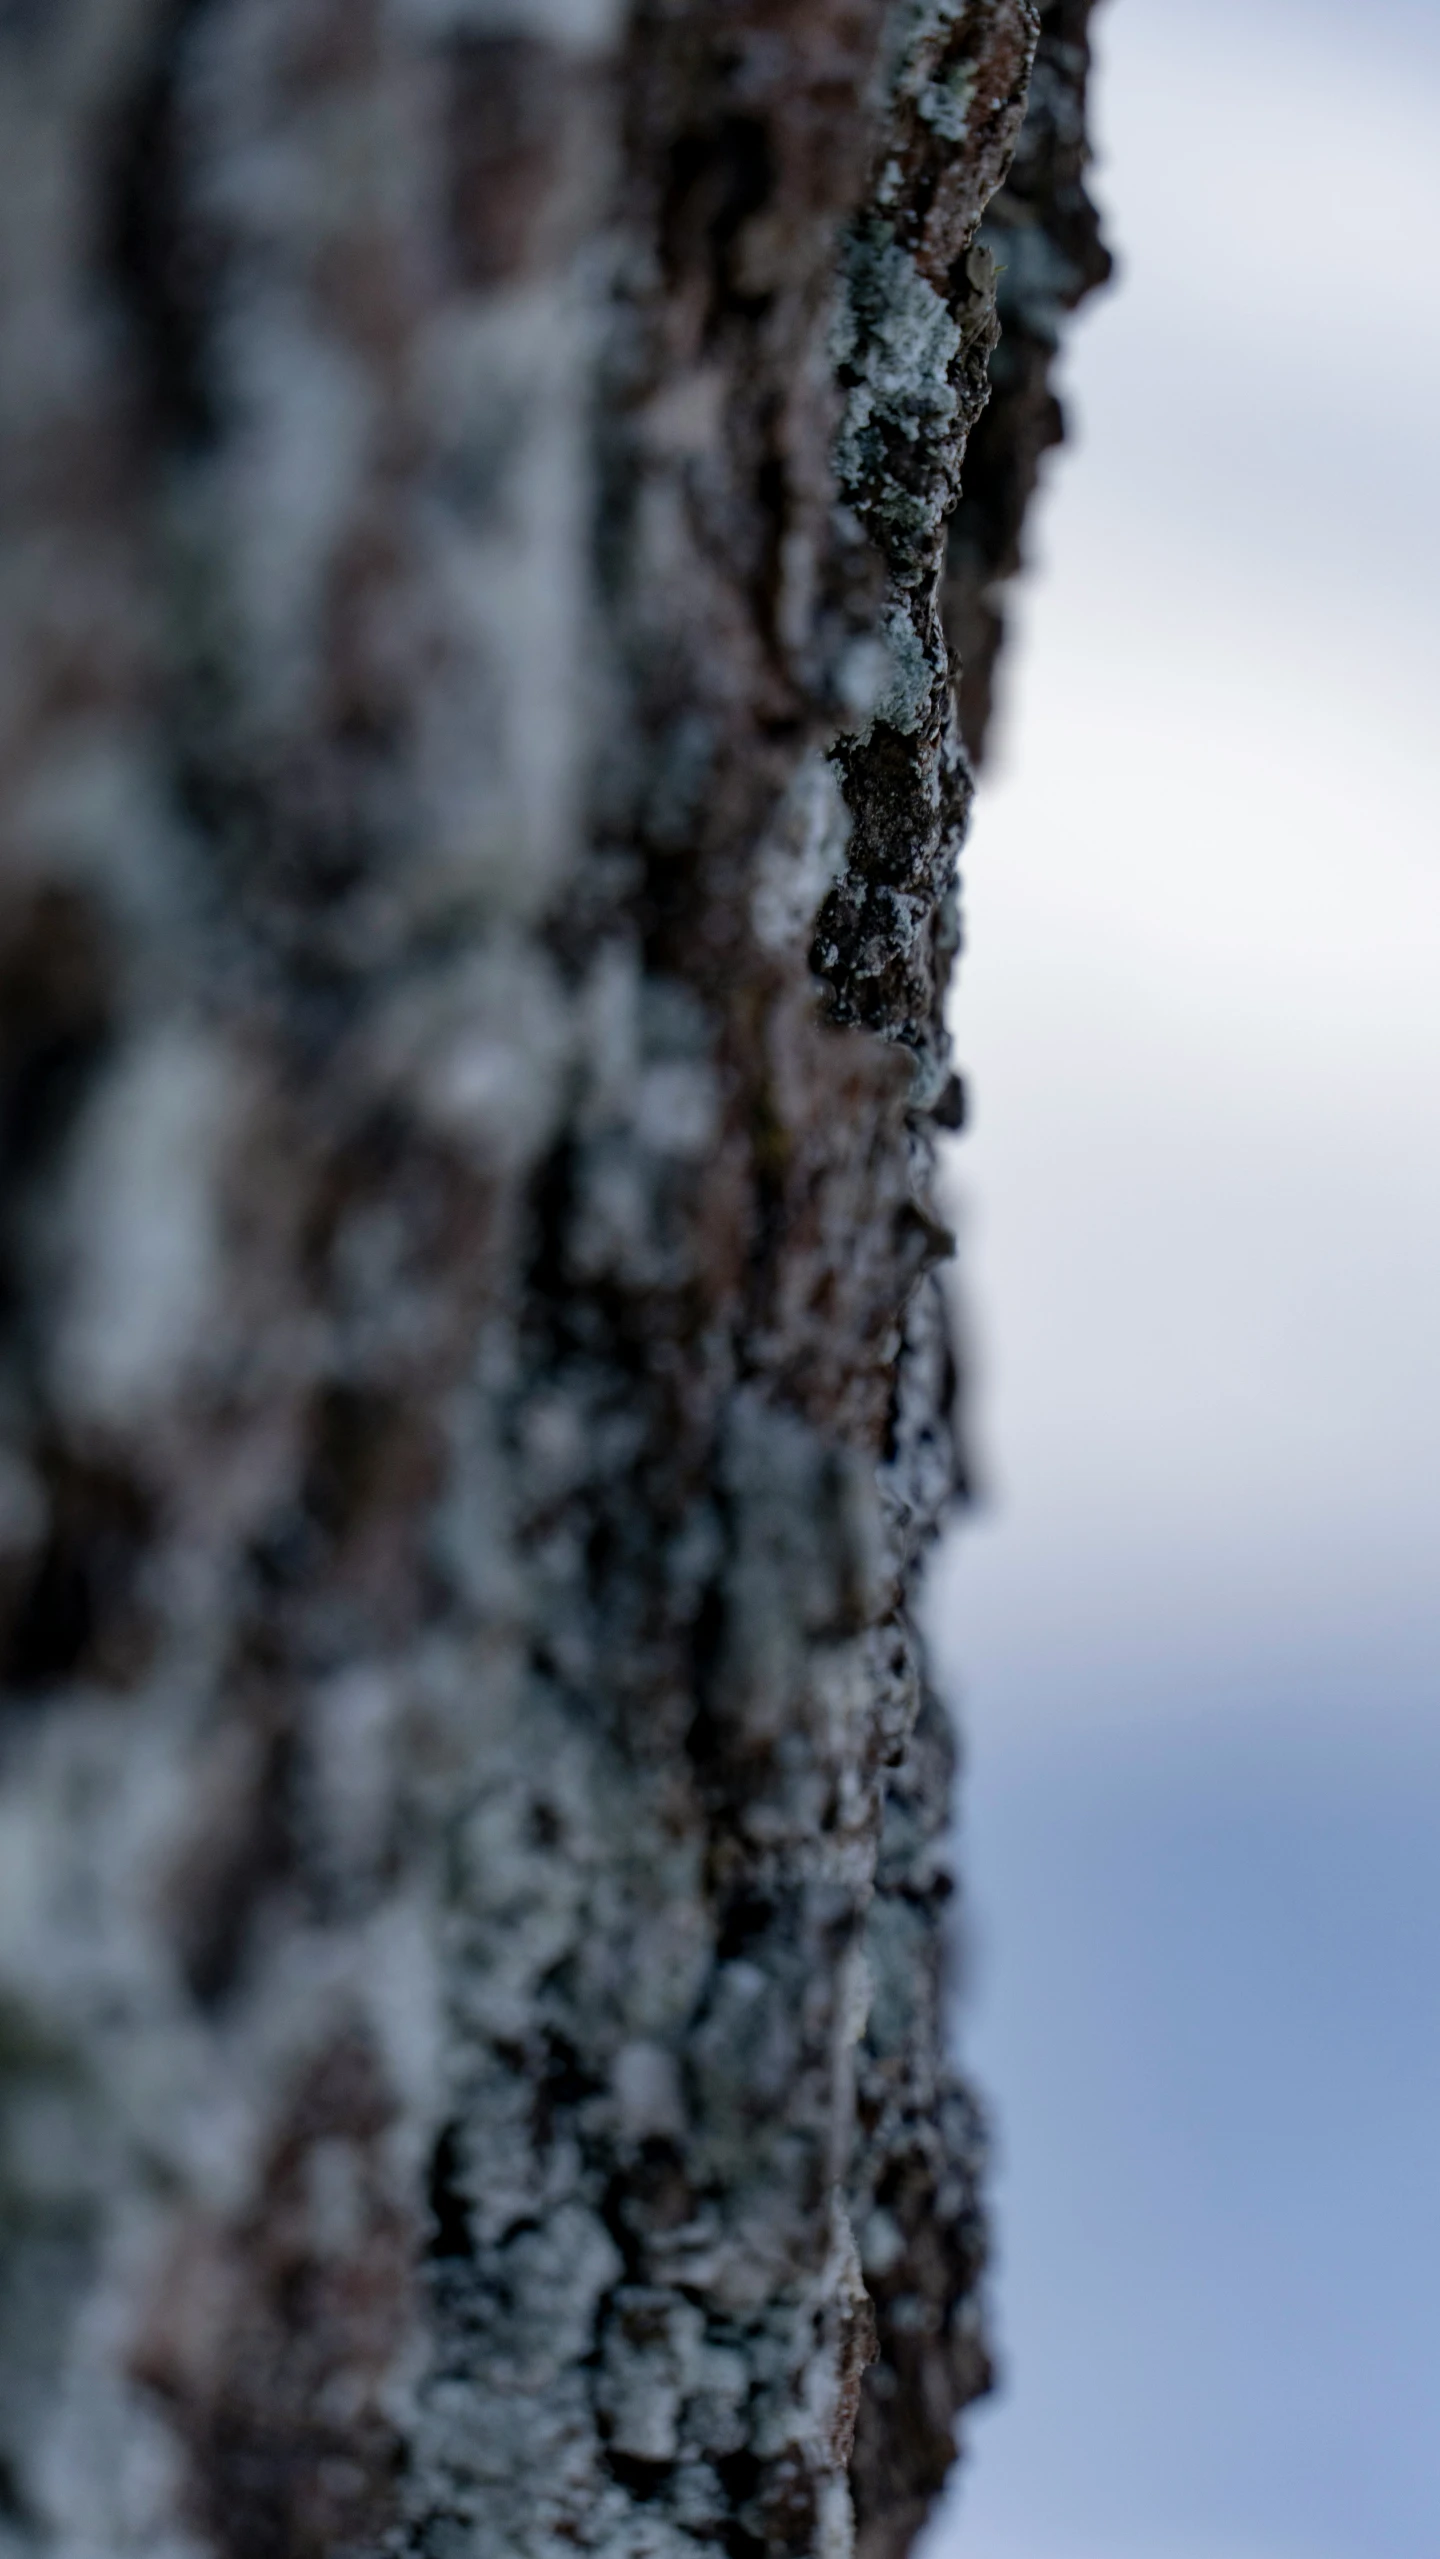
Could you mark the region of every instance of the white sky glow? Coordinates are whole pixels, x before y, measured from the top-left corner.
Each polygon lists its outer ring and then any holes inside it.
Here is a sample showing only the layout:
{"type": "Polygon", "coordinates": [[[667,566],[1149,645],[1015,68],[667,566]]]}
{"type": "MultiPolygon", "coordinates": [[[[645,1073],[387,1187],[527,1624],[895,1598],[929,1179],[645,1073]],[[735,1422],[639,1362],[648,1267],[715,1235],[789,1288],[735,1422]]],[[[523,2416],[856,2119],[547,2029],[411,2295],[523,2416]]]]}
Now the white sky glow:
{"type": "Polygon", "coordinates": [[[1118,293],[1086,323],[1073,369],[1081,451],[1061,467],[1011,677],[999,775],[983,790],[966,864],[967,958],[954,1020],[976,1110],[954,1177],[976,1377],[975,1429],[991,1505],[940,1567],[936,1614],[946,1672],[964,1674],[979,1717],[1002,1686],[1007,1720],[1193,1710],[1199,1680],[1214,1707],[1245,1690],[1240,1664],[1288,1665],[1326,1712],[1416,1717],[1440,1685],[1440,856],[1436,589],[1440,576],[1440,83],[1402,82],[1394,52],[1311,13],[1305,49],[1293,18],[1120,0],[1107,18],[1102,104],[1114,151],[1102,178],[1126,270],[1118,293]]]}

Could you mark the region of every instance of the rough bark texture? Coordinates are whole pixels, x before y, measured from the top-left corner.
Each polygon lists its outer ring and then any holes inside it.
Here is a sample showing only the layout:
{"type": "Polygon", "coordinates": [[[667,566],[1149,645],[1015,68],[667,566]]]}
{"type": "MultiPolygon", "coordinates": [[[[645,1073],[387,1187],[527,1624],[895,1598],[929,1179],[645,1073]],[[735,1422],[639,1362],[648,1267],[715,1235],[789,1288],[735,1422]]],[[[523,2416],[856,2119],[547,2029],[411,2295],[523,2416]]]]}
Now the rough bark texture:
{"type": "Polygon", "coordinates": [[[5,1345],[0,1381],[0,2550],[77,2559],[341,2559],[808,2552],[901,2551],[950,2460],[954,2412],[983,2385],[976,2118],[942,2053],[948,1729],[926,1694],[906,1605],[920,1552],[957,1486],[931,1157],[956,1104],[941,1014],[969,784],[939,603],[943,549],[994,340],[993,260],[976,230],[1015,145],[1038,20],[1019,0],[541,0],[13,0],[0,14],[4,473],[0,1163],[5,1345]]]}
{"type": "Polygon", "coordinates": [[[1022,566],[1021,538],[1045,452],[1063,441],[1066,421],[1051,381],[1065,320],[1112,275],[1112,261],[1085,183],[1089,156],[1086,110],[1090,65],[1089,30],[1094,0],[1045,0],[1024,127],[1004,184],[988,205],[979,239],[996,261],[1000,339],[992,358],[990,399],[966,450],[964,490],[949,527],[944,597],[946,623],[957,668],[960,727],[973,769],[981,763],[995,706],[996,665],[1004,640],[1003,587],[1022,566]]]}

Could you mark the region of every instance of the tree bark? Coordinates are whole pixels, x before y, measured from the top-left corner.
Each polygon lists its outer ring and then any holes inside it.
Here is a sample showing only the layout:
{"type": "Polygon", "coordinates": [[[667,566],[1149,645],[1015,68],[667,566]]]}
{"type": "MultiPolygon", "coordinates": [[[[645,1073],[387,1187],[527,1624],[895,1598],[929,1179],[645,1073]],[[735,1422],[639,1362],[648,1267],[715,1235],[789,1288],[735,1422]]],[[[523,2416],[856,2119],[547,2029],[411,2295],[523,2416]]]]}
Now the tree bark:
{"type": "MultiPolygon", "coordinates": [[[[78,2559],[736,2553],[900,2553],[950,2462],[954,2413],[984,2385],[977,2117],[943,2050],[949,1727],[926,1689],[909,1607],[919,1556],[959,1485],[932,1162],[959,1105],[942,1017],[970,784],[940,603],[944,549],[995,337],[994,257],[977,229],[1015,148],[1039,19],[1083,50],[1084,8],[990,0],[453,0],[12,0],[0,15],[4,199],[4,871],[0,894],[0,1667],[0,2551],[78,2559]]],[[[983,495],[960,521],[988,586],[1003,567],[983,495]]]]}

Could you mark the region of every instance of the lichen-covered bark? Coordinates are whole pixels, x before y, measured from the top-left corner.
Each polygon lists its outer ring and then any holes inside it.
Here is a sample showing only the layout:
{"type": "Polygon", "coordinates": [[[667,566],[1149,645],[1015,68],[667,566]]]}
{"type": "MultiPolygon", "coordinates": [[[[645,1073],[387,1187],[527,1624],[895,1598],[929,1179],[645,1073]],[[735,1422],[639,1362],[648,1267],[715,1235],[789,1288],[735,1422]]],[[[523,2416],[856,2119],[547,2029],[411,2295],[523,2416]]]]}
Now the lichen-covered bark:
{"type": "Polygon", "coordinates": [[[931,1158],[956,1105],[941,1014],[968,784],[938,599],[946,532],[994,338],[992,262],[975,233],[1016,140],[1037,22],[1021,0],[571,0],[71,0],[3,14],[5,630],[0,1630],[0,2548],[77,2559],[689,2552],[900,2550],[949,2461],[953,2414],[982,2385],[975,2117],[942,2057],[947,1732],[925,1689],[907,1604],[920,1554],[957,1485],[931,1158]]]}

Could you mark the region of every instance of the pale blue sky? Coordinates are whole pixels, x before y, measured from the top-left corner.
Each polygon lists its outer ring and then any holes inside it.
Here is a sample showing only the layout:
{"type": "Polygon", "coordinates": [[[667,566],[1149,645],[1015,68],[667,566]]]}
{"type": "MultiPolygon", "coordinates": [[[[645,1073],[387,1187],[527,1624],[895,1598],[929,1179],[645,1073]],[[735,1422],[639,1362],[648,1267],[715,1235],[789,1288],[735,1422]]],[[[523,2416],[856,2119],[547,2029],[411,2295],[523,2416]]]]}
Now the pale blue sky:
{"type": "Polygon", "coordinates": [[[1263,0],[1112,0],[1101,16],[1101,186],[1125,274],[1081,329],[1068,372],[1077,444],[1050,478],[996,779],[981,797],[967,868],[969,948],[954,1021],[977,1107],[954,1176],[989,1507],[945,1558],[932,1589],[937,1655],[973,1741],[965,1812],[975,1954],[966,2040],[1000,2123],[998,2308],[1011,2388],[980,2421],[965,2490],[938,2527],[931,2559],[1424,2559],[1440,2552],[1440,1707],[1440,623],[1440,9],[1384,0],[1364,9],[1263,0]]]}

